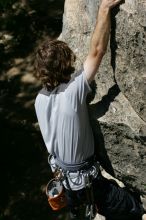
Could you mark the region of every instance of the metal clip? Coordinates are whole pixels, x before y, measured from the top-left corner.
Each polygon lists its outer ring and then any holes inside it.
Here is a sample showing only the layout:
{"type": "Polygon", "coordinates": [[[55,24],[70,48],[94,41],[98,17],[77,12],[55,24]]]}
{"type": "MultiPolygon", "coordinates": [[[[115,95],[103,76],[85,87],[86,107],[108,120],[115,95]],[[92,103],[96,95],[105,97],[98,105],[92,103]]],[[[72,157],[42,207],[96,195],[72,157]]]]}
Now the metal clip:
{"type": "Polygon", "coordinates": [[[89,217],[90,219],[91,220],[96,216],[94,216],[93,205],[87,205],[86,208],[86,212],[85,213],[86,217],[89,217]]]}
{"type": "Polygon", "coordinates": [[[84,177],[85,177],[85,186],[89,188],[90,188],[91,184],[90,180],[90,176],[89,173],[86,173],[84,177]]]}
{"type": "Polygon", "coordinates": [[[56,180],[62,180],[63,178],[63,173],[60,169],[56,169],[54,173],[54,176],[56,180]]]}

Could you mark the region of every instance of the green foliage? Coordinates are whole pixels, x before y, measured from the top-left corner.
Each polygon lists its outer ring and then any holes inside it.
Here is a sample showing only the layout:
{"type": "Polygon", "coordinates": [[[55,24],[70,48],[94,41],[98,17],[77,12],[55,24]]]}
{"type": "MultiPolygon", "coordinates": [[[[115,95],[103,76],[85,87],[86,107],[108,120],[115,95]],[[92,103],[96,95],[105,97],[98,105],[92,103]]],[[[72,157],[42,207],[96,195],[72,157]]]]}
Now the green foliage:
{"type": "Polygon", "coordinates": [[[12,5],[17,1],[19,0],[0,0],[0,8],[1,10],[5,10],[11,8],[12,5]]]}

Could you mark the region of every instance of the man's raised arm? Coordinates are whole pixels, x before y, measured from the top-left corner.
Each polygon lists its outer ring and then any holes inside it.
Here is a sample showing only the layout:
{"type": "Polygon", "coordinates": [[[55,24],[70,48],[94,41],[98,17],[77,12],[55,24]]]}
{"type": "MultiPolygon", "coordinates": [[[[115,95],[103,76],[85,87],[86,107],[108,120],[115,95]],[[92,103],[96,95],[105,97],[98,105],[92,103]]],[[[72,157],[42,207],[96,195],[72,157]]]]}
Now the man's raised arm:
{"type": "Polygon", "coordinates": [[[98,14],[96,24],[95,31],[94,29],[93,35],[91,39],[90,47],[88,55],[84,63],[84,69],[86,77],[89,83],[93,80],[94,80],[94,78],[98,69],[102,59],[106,51],[108,43],[110,33],[111,23],[111,19],[110,15],[111,13],[111,9],[121,2],[121,0],[102,0],[101,3],[98,14]]]}

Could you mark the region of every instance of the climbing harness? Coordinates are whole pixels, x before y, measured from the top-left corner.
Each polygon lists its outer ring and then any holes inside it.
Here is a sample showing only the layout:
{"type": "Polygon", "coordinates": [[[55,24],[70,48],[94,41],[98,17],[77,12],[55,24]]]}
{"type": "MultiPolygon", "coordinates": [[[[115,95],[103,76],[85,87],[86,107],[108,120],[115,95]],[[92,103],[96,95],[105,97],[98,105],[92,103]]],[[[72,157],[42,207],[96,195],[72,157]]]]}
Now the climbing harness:
{"type": "Polygon", "coordinates": [[[95,161],[94,157],[92,157],[85,161],[81,163],[75,164],[69,164],[62,162],[59,158],[53,157],[55,156],[50,155],[48,159],[49,165],[50,163],[51,168],[55,175],[55,179],[56,178],[62,183],[65,188],[71,191],[74,190],[74,185],[76,188],[76,184],[80,184],[80,182],[83,182],[84,184],[83,188],[85,188],[87,200],[86,209],[85,214],[86,218],[93,219],[95,216],[95,210],[94,197],[92,184],[92,180],[98,176],[99,170],[100,165],[99,164],[97,161],[95,161]],[[74,178],[78,180],[78,183],[74,182],[74,178]]]}

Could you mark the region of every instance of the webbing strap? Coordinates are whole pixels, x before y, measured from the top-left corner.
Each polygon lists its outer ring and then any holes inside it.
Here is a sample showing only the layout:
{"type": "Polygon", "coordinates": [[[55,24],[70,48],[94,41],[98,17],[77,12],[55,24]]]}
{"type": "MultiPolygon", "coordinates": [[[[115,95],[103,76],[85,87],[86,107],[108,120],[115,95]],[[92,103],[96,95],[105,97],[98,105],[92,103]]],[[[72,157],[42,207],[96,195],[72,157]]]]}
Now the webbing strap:
{"type": "Polygon", "coordinates": [[[69,171],[74,172],[90,168],[94,163],[95,162],[94,157],[95,156],[91,156],[91,157],[87,159],[87,160],[80,163],[70,164],[66,163],[62,161],[58,158],[56,156],[55,160],[55,163],[65,171],[69,171]]]}

